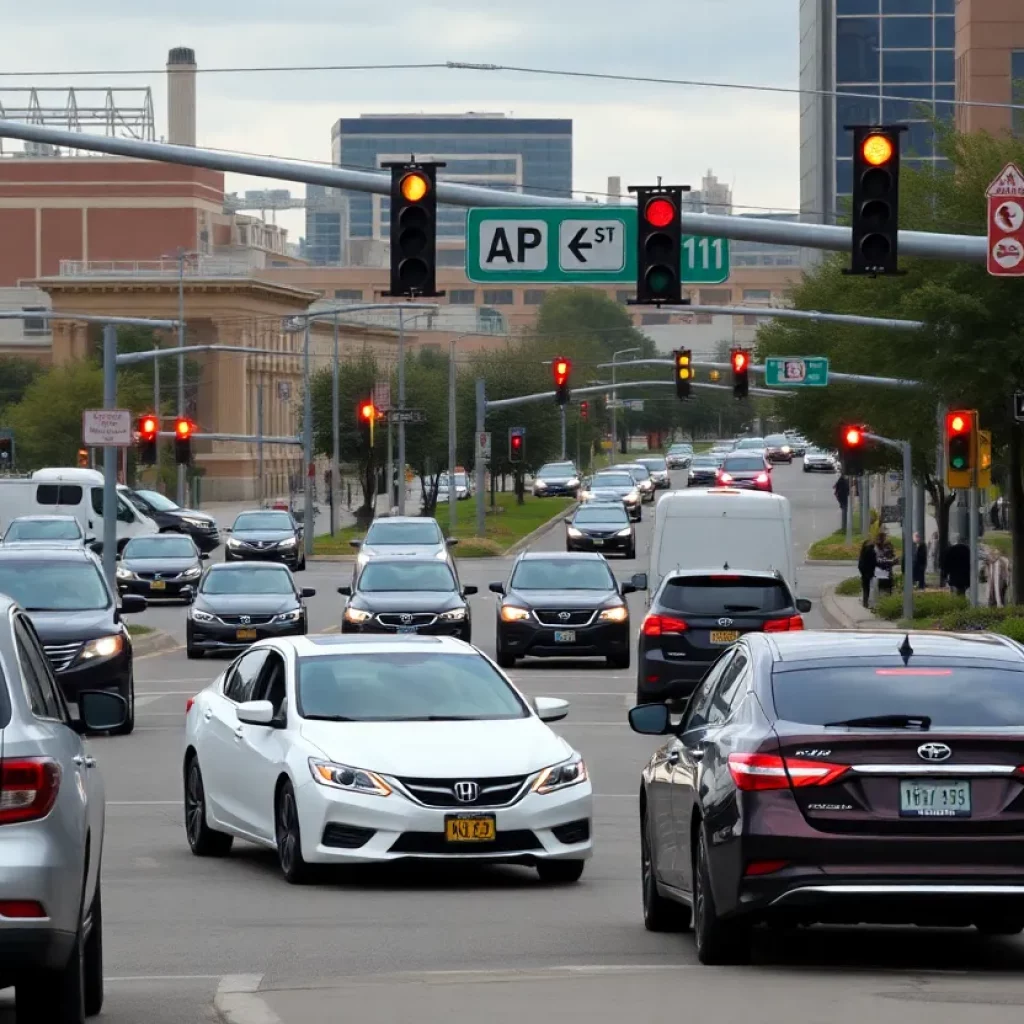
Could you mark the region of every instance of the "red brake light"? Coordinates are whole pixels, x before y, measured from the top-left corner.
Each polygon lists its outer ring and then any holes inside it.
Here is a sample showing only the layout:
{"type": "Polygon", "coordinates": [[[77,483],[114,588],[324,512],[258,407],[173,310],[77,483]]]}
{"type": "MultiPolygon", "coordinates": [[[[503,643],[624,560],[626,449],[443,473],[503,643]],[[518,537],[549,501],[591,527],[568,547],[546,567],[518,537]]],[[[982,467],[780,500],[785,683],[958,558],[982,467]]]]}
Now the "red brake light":
{"type": "Polygon", "coordinates": [[[755,479],[757,483],[763,485],[769,483],[769,478],[767,472],[761,472],[755,479]]]}
{"type": "Polygon", "coordinates": [[[774,873],[787,867],[790,862],[781,860],[765,860],[761,861],[752,861],[748,863],[744,871],[745,876],[749,877],[754,876],[759,876],[774,873]]]}
{"type": "Polygon", "coordinates": [[[758,791],[788,789],[791,785],[795,787],[824,786],[831,784],[848,771],[848,766],[804,759],[784,758],[776,755],[733,753],[728,756],[728,768],[737,788],[742,791],[758,791]]]}
{"type": "Polygon", "coordinates": [[[660,636],[664,634],[677,634],[687,631],[688,627],[686,622],[674,617],[655,614],[649,614],[642,623],[642,631],[644,636],[660,636]]]}
{"type": "Polygon", "coordinates": [[[720,483],[726,484],[733,481],[733,477],[725,471],[718,471],[718,479],[720,483]]]}
{"type": "Polygon", "coordinates": [[[41,819],[49,813],[57,797],[61,776],[60,765],[50,758],[24,758],[26,759],[0,761],[0,825],[41,819]]]}
{"type": "Polygon", "coordinates": [[[768,632],[774,632],[804,630],[804,622],[800,615],[790,617],[771,620],[764,622],[763,631],[768,632]]]}
{"type": "Polygon", "coordinates": [[[195,701],[195,697],[188,697],[186,704],[186,716],[190,713],[195,701]]]}
{"type": "Polygon", "coordinates": [[[23,900],[6,900],[0,902],[0,917],[11,919],[41,919],[47,917],[43,905],[35,901],[23,900]]]}

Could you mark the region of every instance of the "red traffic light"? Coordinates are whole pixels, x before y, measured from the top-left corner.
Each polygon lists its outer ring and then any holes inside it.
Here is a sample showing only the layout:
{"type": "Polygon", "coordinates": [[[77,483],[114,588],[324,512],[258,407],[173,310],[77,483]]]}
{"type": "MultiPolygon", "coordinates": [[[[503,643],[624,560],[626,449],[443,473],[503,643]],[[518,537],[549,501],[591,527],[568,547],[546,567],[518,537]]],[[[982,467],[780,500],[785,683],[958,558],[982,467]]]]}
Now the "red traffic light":
{"type": "Polygon", "coordinates": [[[360,407],[359,414],[361,419],[367,422],[372,422],[376,417],[377,410],[372,402],[363,402],[360,407]]]}
{"type": "Polygon", "coordinates": [[[747,369],[749,361],[748,353],[744,351],[739,350],[732,352],[732,365],[734,372],[741,373],[747,369]]]}
{"type": "Polygon", "coordinates": [[[969,428],[968,418],[963,413],[955,413],[950,415],[949,420],[949,427],[950,433],[959,434],[966,432],[969,428]]]}
{"type": "Polygon", "coordinates": [[[644,216],[647,223],[656,228],[664,228],[673,222],[677,215],[675,206],[669,199],[662,197],[655,197],[648,202],[644,210],[644,216]]]}
{"type": "Polygon", "coordinates": [[[843,434],[843,440],[845,445],[852,448],[860,446],[863,442],[863,433],[861,429],[857,427],[848,427],[843,434]]]}
{"type": "Polygon", "coordinates": [[[511,445],[513,449],[521,449],[523,440],[522,436],[518,434],[513,434],[510,440],[511,445]]]}
{"type": "Polygon", "coordinates": [[[178,440],[189,440],[194,430],[194,426],[191,421],[186,418],[177,418],[175,425],[175,435],[178,440]]]}
{"type": "Polygon", "coordinates": [[[146,415],[141,418],[139,424],[139,434],[148,439],[154,438],[159,430],[159,421],[157,417],[152,415],[146,415]]]}
{"type": "Polygon", "coordinates": [[[563,358],[556,358],[553,362],[553,374],[556,385],[560,388],[564,386],[567,382],[571,371],[571,362],[563,358]]]}

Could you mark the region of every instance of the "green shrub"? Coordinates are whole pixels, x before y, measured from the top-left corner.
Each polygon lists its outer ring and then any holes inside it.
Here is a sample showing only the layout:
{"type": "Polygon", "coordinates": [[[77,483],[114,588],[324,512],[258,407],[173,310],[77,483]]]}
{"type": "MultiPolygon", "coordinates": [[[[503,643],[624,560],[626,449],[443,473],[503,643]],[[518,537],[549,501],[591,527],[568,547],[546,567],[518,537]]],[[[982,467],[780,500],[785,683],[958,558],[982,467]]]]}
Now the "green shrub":
{"type": "Polygon", "coordinates": [[[993,629],[993,631],[1006,636],[1020,643],[1024,643],[1024,617],[1018,615],[1006,618],[993,629]]]}
{"type": "MultiPolygon", "coordinates": [[[[968,610],[965,598],[958,597],[946,591],[917,591],[914,596],[914,620],[916,624],[923,620],[940,620],[949,615],[958,613],[962,610],[968,610]]],[[[894,586],[893,594],[879,600],[875,609],[876,614],[881,618],[892,621],[900,620],[903,615],[903,598],[901,582],[894,586]]],[[[948,628],[936,623],[935,628],[948,628]]]]}
{"type": "Polygon", "coordinates": [[[1005,620],[1024,618],[1024,607],[1019,606],[971,608],[964,606],[955,611],[948,612],[940,617],[934,627],[939,629],[958,632],[971,631],[1001,631],[1001,625],[1005,620]]]}
{"type": "Polygon", "coordinates": [[[835,593],[840,596],[861,596],[861,581],[860,577],[851,577],[840,582],[835,589],[835,593]]]}

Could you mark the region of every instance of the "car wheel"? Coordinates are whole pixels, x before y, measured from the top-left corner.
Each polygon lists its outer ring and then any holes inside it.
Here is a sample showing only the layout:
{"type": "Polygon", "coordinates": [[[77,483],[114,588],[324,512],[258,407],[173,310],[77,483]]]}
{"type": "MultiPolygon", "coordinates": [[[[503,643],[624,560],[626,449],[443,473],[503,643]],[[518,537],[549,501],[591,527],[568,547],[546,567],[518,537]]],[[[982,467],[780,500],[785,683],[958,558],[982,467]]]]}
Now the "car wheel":
{"type": "Polygon", "coordinates": [[[606,659],[608,667],[616,669],[628,669],[630,666],[630,653],[628,648],[623,654],[608,655],[606,659]]]}
{"type": "Polygon", "coordinates": [[[585,861],[581,860],[552,860],[539,862],[536,866],[541,882],[552,884],[570,884],[579,881],[584,871],[585,861]]]}
{"type": "Polygon", "coordinates": [[[630,545],[626,550],[625,554],[625,558],[630,560],[636,558],[636,550],[635,545],[630,545]]]}
{"type": "Polygon", "coordinates": [[[277,797],[275,811],[275,831],[279,863],[286,881],[294,885],[304,884],[310,877],[310,867],[303,858],[301,846],[301,837],[296,800],[293,788],[290,782],[285,782],[281,787],[277,797]]]}
{"type": "Polygon", "coordinates": [[[185,774],[184,806],[186,835],[192,853],[199,857],[224,857],[230,852],[233,842],[233,836],[211,829],[207,823],[205,800],[205,790],[202,775],[197,756],[193,755],[188,763],[185,774]]]}
{"type": "Polygon", "coordinates": [[[204,656],[204,651],[190,644],[186,645],[186,654],[188,660],[201,660],[204,656]]]}
{"type": "Polygon", "coordinates": [[[102,918],[102,896],[99,879],[97,885],[90,916],[91,924],[88,938],[85,943],[83,972],[84,994],[84,1013],[88,1017],[97,1015],[101,1012],[104,1000],[103,953],[102,918]]]}
{"type": "Polygon", "coordinates": [[[16,985],[16,1024],[84,1024],[86,1018],[85,1009],[84,950],[81,935],[81,922],[67,962],[62,968],[37,971],[16,985]]]}
{"type": "Polygon", "coordinates": [[[718,915],[714,900],[709,873],[706,835],[702,826],[698,826],[698,846],[695,859],[694,878],[694,903],[693,922],[696,950],[699,961],[706,966],[740,964],[750,959],[750,938],[748,925],[740,921],[723,921],[718,915]]]}
{"type": "Polygon", "coordinates": [[[135,725],[135,700],[134,679],[131,675],[127,687],[121,691],[121,695],[125,700],[128,707],[127,716],[124,723],[117,728],[111,731],[111,735],[129,735],[134,731],[135,725]]]}
{"type": "Polygon", "coordinates": [[[1024,919],[1011,917],[994,917],[975,921],[975,927],[981,934],[989,936],[1011,936],[1020,934],[1024,929],[1024,919]]]}
{"type": "Polygon", "coordinates": [[[693,913],[689,907],[665,897],[658,892],[656,878],[656,868],[652,846],[650,842],[647,817],[645,812],[641,817],[641,872],[644,925],[649,932],[677,932],[689,930],[693,913]]]}
{"type": "Polygon", "coordinates": [[[507,654],[500,649],[498,649],[496,653],[496,657],[495,659],[498,666],[504,669],[511,669],[515,667],[516,659],[514,656],[507,654]]]}

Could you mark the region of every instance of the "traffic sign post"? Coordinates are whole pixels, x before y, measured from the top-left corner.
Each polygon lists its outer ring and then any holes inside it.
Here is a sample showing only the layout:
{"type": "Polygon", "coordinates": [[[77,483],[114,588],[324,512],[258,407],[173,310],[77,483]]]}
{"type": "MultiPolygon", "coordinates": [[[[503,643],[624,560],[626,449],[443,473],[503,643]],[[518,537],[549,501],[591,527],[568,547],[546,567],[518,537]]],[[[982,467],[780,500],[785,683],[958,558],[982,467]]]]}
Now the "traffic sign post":
{"type": "MultiPolygon", "coordinates": [[[[631,207],[601,207],[592,210],[577,208],[471,208],[467,215],[466,276],[475,283],[636,283],[637,210],[631,207]]],[[[683,234],[681,279],[684,284],[720,284],[728,280],[730,269],[729,240],[683,234]]]]}
{"type": "Polygon", "coordinates": [[[377,412],[390,423],[399,423],[414,424],[425,423],[427,419],[425,411],[416,409],[406,409],[400,410],[392,409],[384,413],[380,410],[377,412]]]}
{"type": "Polygon", "coordinates": [[[132,414],[129,410],[107,409],[83,411],[83,431],[82,442],[85,447],[130,447],[133,442],[132,414]]]}
{"type": "Polygon", "coordinates": [[[824,357],[774,357],[765,359],[765,386],[788,387],[827,387],[829,360],[824,357]]]}
{"type": "Polygon", "coordinates": [[[988,208],[988,273],[993,276],[1015,277],[1024,276],[1024,175],[1016,165],[1012,163],[1006,166],[989,187],[986,193],[988,208]]]}

